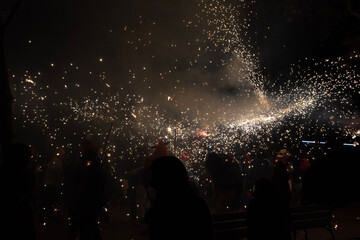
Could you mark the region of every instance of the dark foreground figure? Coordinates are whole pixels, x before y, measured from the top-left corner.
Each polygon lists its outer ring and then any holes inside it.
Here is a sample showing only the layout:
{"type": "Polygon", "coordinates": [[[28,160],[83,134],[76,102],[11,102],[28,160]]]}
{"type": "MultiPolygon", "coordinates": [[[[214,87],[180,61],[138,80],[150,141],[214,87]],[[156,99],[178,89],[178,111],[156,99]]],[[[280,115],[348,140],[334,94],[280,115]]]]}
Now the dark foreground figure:
{"type": "Polygon", "coordinates": [[[145,217],[145,221],[149,228],[149,235],[150,239],[213,239],[213,231],[210,211],[205,201],[199,196],[195,192],[191,186],[187,172],[180,160],[174,157],[161,157],[153,161],[151,168],[152,172],[151,185],[156,191],[156,197],[152,206],[147,213],[145,217]]]}
{"type": "Polygon", "coordinates": [[[220,154],[212,152],[207,156],[206,163],[206,169],[210,174],[212,179],[213,189],[213,196],[215,204],[216,211],[237,210],[240,208],[240,199],[242,190],[243,180],[241,175],[241,171],[240,166],[238,161],[226,154],[220,154]]]}
{"type": "Polygon", "coordinates": [[[253,199],[251,200],[247,211],[248,239],[251,240],[274,239],[283,240],[292,240],[290,232],[291,228],[291,220],[289,216],[290,214],[288,209],[279,199],[272,183],[269,179],[265,178],[261,178],[256,181],[255,186],[255,191],[253,195],[253,199]]]}
{"type": "Polygon", "coordinates": [[[255,186],[255,191],[253,194],[253,198],[250,202],[247,211],[248,237],[249,240],[266,239],[275,239],[276,235],[276,214],[273,187],[270,180],[265,178],[261,178],[256,181],[255,186]]]}
{"type": "Polygon", "coordinates": [[[268,239],[291,240],[291,223],[290,202],[291,198],[289,180],[289,175],[286,167],[289,155],[288,155],[286,150],[281,150],[275,162],[274,170],[271,179],[265,178],[256,179],[254,197],[250,202],[247,212],[248,222],[248,240],[268,239]]]}
{"type": "Polygon", "coordinates": [[[76,239],[77,235],[79,235],[81,240],[100,240],[101,236],[98,223],[101,213],[102,208],[104,205],[104,189],[106,182],[106,176],[100,164],[100,160],[98,159],[96,151],[87,150],[80,159],[80,163],[75,173],[74,179],[72,183],[72,194],[69,209],[71,220],[71,225],[68,239],[71,240],[76,239]]]}
{"type": "Polygon", "coordinates": [[[30,148],[24,144],[20,143],[10,144],[10,147],[6,150],[3,164],[0,169],[0,239],[36,239],[35,226],[34,204],[36,185],[36,180],[35,175],[29,166],[29,162],[32,154],[30,148]]]}

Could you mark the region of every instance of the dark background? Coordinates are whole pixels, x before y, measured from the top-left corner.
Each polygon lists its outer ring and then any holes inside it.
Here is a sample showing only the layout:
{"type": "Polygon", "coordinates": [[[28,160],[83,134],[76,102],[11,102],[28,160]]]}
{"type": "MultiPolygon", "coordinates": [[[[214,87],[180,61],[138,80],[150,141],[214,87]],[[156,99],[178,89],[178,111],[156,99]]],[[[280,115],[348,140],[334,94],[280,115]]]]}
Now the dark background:
{"type": "MultiPolygon", "coordinates": [[[[6,50],[10,69],[31,67],[35,69],[44,70],[51,61],[59,65],[71,62],[82,62],[90,68],[98,67],[97,62],[100,56],[107,60],[103,70],[122,69],[117,63],[124,58],[121,30],[124,25],[135,25],[135,20],[139,14],[144,13],[147,17],[170,14],[175,10],[181,13],[177,17],[181,18],[186,9],[190,4],[183,6],[175,1],[132,1],[128,0],[114,1],[89,1],[81,0],[75,1],[67,0],[61,1],[25,0],[13,20],[8,30],[6,38],[6,50]]],[[[296,63],[299,59],[310,58],[320,59],[351,56],[360,49],[360,2],[355,0],[319,0],[315,1],[303,0],[264,0],[255,2],[252,7],[255,12],[249,32],[259,56],[261,66],[266,68],[265,74],[275,75],[285,69],[289,69],[289,64],[296,63]]],[[[1,0],[0,5],[1,12],[4,18],[16,1],[1,0]]]]}

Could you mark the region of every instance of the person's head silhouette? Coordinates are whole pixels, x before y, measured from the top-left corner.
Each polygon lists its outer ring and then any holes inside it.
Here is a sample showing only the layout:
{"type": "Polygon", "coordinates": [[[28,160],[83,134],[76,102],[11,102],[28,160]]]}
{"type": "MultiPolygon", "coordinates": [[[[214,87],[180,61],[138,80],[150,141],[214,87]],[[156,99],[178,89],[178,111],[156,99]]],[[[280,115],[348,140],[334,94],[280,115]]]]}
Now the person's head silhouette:
{"type": "Polygon", "coordinates": [[[151,167],[152,173],[151,182],[151,186],[159,193],[180,192],[186,190],[190,188],[190,183],[189,179],[188,174],[184,166],[178,158],[171,156],[166,156],[154,160],[151,167]]]}

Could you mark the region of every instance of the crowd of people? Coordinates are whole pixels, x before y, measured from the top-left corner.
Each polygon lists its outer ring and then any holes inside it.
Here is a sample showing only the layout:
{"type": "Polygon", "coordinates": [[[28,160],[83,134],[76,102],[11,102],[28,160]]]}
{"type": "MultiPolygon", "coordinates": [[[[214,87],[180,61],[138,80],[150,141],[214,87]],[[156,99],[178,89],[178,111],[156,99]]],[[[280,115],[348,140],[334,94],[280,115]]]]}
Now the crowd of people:
{"type": "MultiPolygon", "coordinates": [[[[172,155],[165,142],[161,141],[154,146],[152,153],[146,148],[136,149],[126,169],[128,188],[123,194],[128,200],[131,220],[147,225],[146,234],[152,239],[170,238],[175,239],[186,239],[190,236],[199,239],[214,239],[211,212],[247,211],[248,221],[248,239],[263,239],[270,236],[275,239],[291,239],[291,230],[290,205],[318,199],[311,197],[312,192],[307,180],[313,178],[312,165],[318,165],[306,150],[294,155],[284,148],[273,154],[260,150],[255,156],[247,153],[240,160],[226,153],[208,152],[204,163],[207,174],[205,179],[199,179],[189,166],[191,155],[183,150],[178,158],[172,155]],[[206,193],[202,190],[207,185],[206,193]]],[[[93,142],[86,140],[81,145],[81,154],[78,158],[68,157],[65,148],[57,148],[54,155],[46,165],[46,169],[40,178],[38,169],[32,163],[32,149],[21,143],[12,144],[5,152],[0,170],[1,210],[1,232],[10,234],[15,239],[36,239],[35,220],[36,214],[48,219],[56,219],[57,204],[61,203],[66,207],[70,222],[68,232],[68,239],[101,239],[99,224],[108,220],[107,207],[110,197],[107,186],[110,182],[101,148],[93,142]]]]}

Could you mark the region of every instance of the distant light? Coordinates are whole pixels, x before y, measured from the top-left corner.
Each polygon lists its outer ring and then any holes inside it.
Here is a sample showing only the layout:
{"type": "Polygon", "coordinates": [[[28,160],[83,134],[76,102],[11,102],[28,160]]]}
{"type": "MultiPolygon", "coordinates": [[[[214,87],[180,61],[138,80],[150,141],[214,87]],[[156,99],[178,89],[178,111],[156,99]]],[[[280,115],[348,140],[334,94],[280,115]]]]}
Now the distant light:
{"type": "MultiPolygon", "coordinates": [[[[305,144],[310,144],[308,145],[312,144],[316,144],[316,141],[303,140],[302,143],[305,144]]],[[[324,141],[318,143],[321,145],[325,145],[326,143],[327,142],[322,142],[324,141]]]]}
{"type": "Polygon", "coordinates": [[[53,67],[54,67],[54,63],[51,63],[50,66],[53,67]]]}
{"type": "Polygon", "coordinates": [[[346,147],[355,147],[358,145],[351,143],[343,143],[343,146],[346,147]]]}
{"type": "Polygon", "coordinates": [[[307,144],[315,144],[315,141],[311,141],[303,140],[302,143],[307,144]]]}
{"type": "Polygon", "coordinates": [[[100,60],[98,61],[103,62],[103,59],[101,58],[98,59],[100,60]]]}

